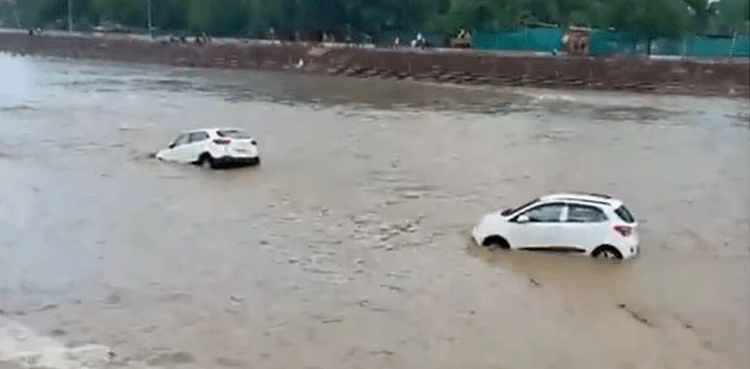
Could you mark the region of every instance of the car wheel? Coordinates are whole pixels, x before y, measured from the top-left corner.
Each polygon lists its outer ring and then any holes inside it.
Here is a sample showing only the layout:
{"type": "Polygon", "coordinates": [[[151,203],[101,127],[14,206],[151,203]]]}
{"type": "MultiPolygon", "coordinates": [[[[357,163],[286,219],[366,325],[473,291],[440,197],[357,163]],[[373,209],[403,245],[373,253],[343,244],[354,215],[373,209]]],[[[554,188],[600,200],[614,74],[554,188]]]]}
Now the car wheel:
{"type": "Polygon", "coordinates": [[[198,161],[198,165],[203,166],[201,167],[213,169],[215,168],[215,164],[214,160],[210,154],[206,153],[205,153],[200,156],[200,157],[198,161]]]}
{"type": "Polygon", "coordinates": [[[600,258],[616,260],[622,259],[622,254],[615,248],[611,246],[605,245],[599,247],[592,252],[592,256],[596,258],[600,258]]]}
{"type": "Polygon", "coordinates": [[[503,237],[494,235],[496,236],[490,236],[484,239],[482,243],[483,246],[491,248],[509,249],[510,247],[509,243],[503,237]]]}

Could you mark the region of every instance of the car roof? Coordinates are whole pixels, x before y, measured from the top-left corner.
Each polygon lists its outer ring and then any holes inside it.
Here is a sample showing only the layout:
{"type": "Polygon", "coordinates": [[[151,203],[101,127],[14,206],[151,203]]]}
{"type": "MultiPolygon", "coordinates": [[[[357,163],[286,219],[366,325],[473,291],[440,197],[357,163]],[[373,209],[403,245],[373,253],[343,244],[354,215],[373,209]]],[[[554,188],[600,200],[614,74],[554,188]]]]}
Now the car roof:
{"type": "Polygon", "coordinates": [[[197,132],[204,132],[215,133],[216,131],[229,130],[239,131],[244,132],[248,132],[243,129],[234,127],[215,127],[211,128],[203,128],[193,129],[181,132],[181,134],[187,134],[197,132]]]}
{"type": "Polygon", "coordinates": [[[566,192],[564,193],[559,193],[551,194],[541,197],[541,200],[546,202],[551,201],[573,201],[585,203],[591,203],[601,205],[609,206],[616,208],[624,204],[621,200],[614,198],[609,195],[590,193],[566,192]]]}

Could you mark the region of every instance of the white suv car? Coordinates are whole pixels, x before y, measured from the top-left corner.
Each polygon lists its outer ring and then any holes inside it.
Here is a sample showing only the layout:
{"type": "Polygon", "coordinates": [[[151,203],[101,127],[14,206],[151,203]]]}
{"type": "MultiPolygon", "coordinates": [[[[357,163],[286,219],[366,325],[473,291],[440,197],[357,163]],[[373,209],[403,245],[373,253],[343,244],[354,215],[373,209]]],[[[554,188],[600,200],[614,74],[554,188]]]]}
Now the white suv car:
{"type": "Polygon", "coordinates": [[[156,154],[156,158],[165,161],[171,161],[181,163],[191,163],[199,165],[207,165],[214,169],[220,165],[241,164],[256,165],[260,163],[257,144],[251,136],[242,130],[233,128],[211,128],[190,131],[182,133],[165,149],[156,154]]]}
{"type": "Polygon", "coordinates": [[[636,230],[637,223],[622,201],[606,195],[592,194],[561,193],[544,196],[516,208],[492,213],[485,216],[472,232],[473,239],[480,245],[514,249],[541,249],[576,252],[597,257],[616,259],[630,258],[638,253],[639,236],[636,230]]]}

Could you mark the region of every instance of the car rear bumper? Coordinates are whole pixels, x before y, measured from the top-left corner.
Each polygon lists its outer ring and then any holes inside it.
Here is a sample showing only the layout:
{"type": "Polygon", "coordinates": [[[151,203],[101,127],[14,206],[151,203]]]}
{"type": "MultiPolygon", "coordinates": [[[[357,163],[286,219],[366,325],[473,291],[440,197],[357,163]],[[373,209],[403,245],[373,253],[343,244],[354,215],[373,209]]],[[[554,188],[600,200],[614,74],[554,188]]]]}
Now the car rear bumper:
{"type": "Polygon", "coordinates": [[[249,157],[224,156],[214,159],[214,164],[217,165],[258,165],[260,162],[259,156],[249,157]]]}

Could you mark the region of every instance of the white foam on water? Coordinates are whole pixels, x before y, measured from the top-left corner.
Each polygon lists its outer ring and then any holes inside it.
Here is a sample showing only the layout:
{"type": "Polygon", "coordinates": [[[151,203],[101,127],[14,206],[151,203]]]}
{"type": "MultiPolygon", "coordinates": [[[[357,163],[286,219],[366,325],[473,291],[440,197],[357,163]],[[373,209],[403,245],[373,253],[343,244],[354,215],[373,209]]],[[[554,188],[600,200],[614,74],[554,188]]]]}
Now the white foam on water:
{"type": "MultiPolygon", "coordinates": [[[[40,335],[21,323],[0,317],[0,368],[5,368],[8,364],[10,368],[38,368],[61,369],[103,369],[109,367],[111,360],[109,347],[97,344],[89,344],[71,348],[66,346],[61,342],[50,337],[40,335]]],[[[141,363],[129,363],[129,365],[117,365],[123,368],[145,368],[156,369],[141,363]]]]}

